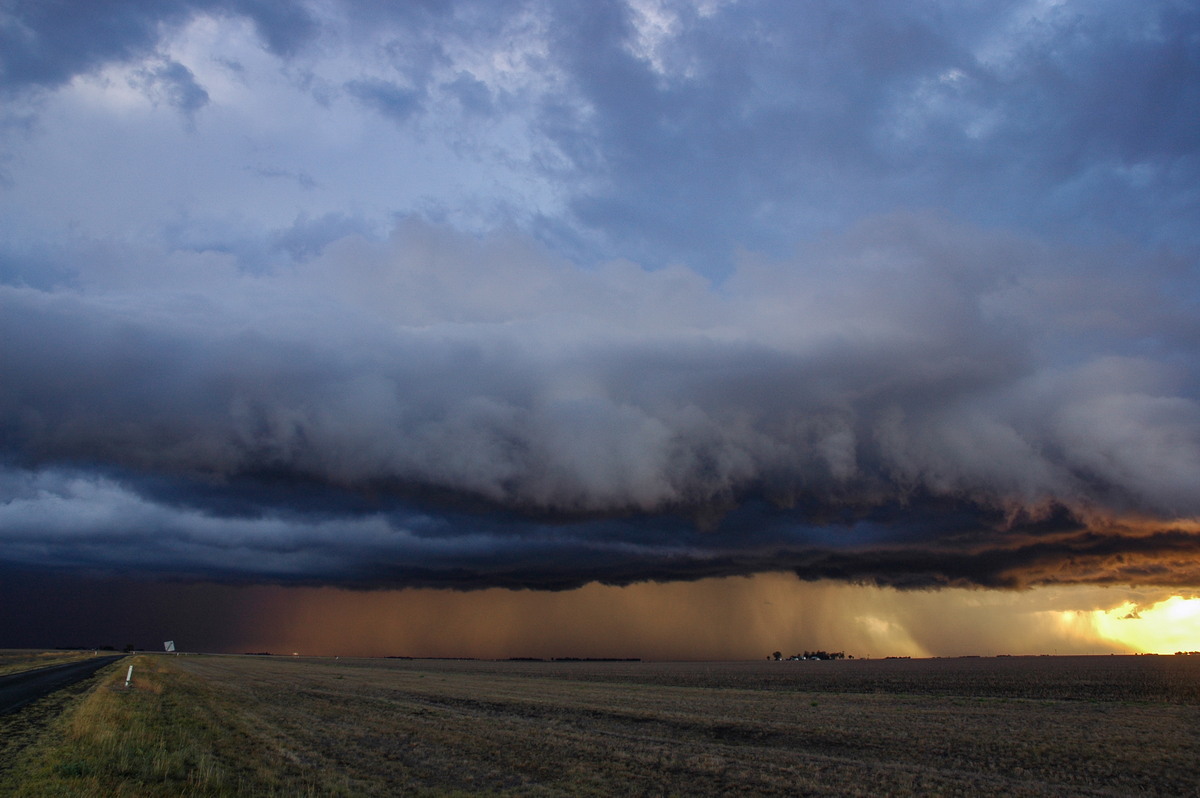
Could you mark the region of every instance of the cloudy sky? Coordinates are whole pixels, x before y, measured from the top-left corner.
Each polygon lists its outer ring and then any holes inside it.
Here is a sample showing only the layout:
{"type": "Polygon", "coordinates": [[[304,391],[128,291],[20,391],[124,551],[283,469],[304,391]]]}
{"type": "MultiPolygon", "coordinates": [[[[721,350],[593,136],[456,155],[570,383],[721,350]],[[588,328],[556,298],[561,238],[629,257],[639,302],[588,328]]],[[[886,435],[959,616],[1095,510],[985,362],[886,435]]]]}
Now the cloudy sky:
{"type": "MultiPolygon", "coordinates": [[[[935,654],[965,645],[926,635],[929,619],[977,611],[962,629],[1064,613],[1118,613],[1131,629],[1155,605],[1200,589],[1200,9],[1186,0],[853,3],[698,0],[408,2],[227,0],[2,0],[0,25],[0,594],[23,612],[0,623],[0,638],[43,645],[46,625],[118,593],[130,618],[152,596],[156,615],[131,619],[128,634],[193,636],[211,647],[306,645],[303,635],[264,637],[288,618],[371,619],[388,644],[430,653],[651,653],[737,656],[727,647],[653,646],[659,617],[722,639],[758,617],[746,649],[809,632],[837,648],[837,628],[858,628],[855,645],[935,654]],[[408,619],[425,622],[523,630],[475,649],[448,649],[408,619]],[[251,633],[231,628],[249,613],[267,619],[251,633]]],[[[1040,634],[1036,645],[1100,645],[1096,625],[1040,634]]],[[[382,654],[368,631],[337,646],[382,654]]],[[[126,628],[94,617],[108,635],[126,628]]]]}

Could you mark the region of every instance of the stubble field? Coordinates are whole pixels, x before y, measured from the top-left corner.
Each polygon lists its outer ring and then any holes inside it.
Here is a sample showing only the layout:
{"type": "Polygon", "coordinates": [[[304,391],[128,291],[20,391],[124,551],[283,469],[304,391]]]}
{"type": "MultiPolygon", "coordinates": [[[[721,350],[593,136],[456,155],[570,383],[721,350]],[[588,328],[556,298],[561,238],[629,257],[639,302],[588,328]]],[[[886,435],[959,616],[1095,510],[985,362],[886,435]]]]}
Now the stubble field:
{"type": "Polygon", "coordinates": [[[891,795],[1200,795],[1200,657],[1108,657],[709,663],[550,662],[306,659],[278,657],[144,656],[136,658],[133,689],[123,689],[124,668],[111,672],[27,746],[0,779],[0,786],[30,794],[235,794],[390,795],[401,794],[640,795],[804,794],[891,795]]]}
{"type": "Polygon", "coordinates": [[[27,670],[72,662],[94,656],[94,652],[89,650],[66,650],[44,651],[13,649],[0,649],[0,676],[27,670]]]}

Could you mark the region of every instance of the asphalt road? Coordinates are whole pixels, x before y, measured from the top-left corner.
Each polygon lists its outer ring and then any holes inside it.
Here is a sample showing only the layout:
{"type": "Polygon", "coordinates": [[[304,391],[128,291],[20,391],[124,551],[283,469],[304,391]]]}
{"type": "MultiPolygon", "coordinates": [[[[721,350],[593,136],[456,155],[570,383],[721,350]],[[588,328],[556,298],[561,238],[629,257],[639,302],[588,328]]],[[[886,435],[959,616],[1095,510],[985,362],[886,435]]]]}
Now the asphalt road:
{"type": "Polygon", "coordinates": [[[0,677],[0,715],[10,713],[35,700],[54,691],[89,677],[102,667],[123,657],[124,655],[93,656],[83,660],[65,664],[41,668],[0,677]]]}

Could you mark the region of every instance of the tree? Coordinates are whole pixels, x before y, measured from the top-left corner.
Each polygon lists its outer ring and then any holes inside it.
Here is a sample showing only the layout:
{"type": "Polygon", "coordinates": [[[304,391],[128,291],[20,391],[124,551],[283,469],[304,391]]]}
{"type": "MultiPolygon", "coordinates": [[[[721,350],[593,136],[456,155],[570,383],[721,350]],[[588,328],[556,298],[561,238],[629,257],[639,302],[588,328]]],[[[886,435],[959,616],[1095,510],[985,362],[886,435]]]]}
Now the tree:
{"type": "Polygon", "coordinates": [[[782,655],[781,651],[777,651],[773,652],[771,656],[775,661],[779,661],[782,659],[782,655]]]}

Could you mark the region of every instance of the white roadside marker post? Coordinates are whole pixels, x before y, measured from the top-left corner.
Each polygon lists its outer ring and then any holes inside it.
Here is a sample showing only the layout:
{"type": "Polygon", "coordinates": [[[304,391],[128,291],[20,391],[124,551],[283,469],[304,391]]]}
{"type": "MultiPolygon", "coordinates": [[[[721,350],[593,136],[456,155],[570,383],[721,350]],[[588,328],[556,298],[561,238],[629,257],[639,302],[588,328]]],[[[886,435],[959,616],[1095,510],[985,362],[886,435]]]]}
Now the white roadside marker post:
{"type": "Polygon", "coordinates": [[[126,679],[125,686],[128,689],[130,686],[132,675],[133,667],[134,666],[130,665],[128,670],[126,679]]]}

